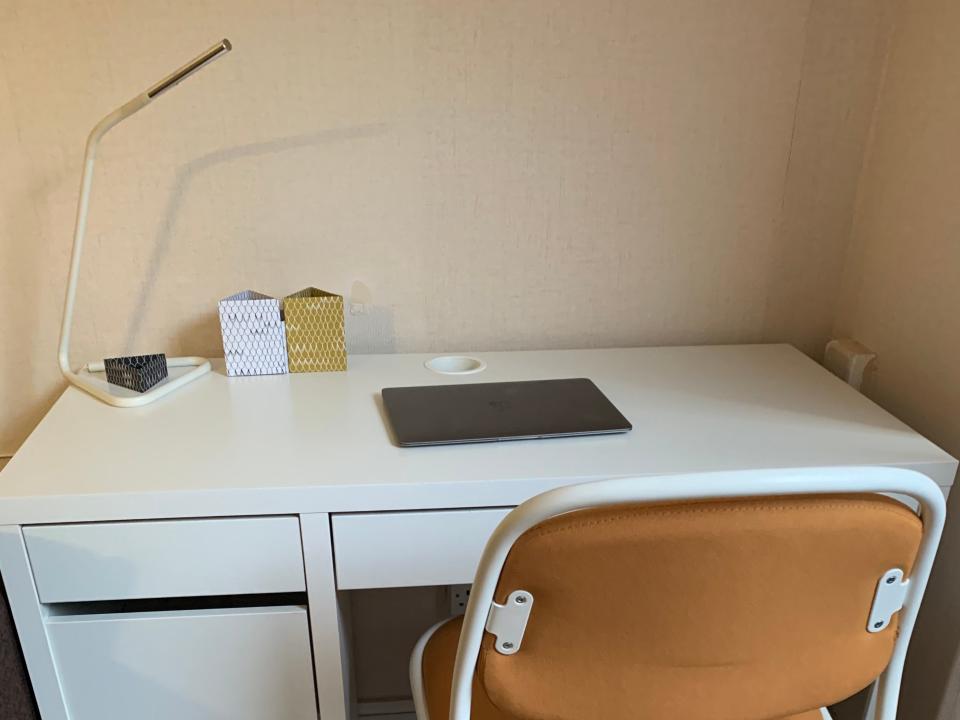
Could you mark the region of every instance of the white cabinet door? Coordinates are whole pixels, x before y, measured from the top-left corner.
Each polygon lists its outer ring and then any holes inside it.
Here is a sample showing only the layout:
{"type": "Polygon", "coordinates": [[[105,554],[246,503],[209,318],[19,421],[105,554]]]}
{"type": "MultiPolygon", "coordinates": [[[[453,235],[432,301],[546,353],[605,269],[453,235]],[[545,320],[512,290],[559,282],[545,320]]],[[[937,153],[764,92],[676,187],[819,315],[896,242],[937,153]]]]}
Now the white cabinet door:
{"type": "Polygon", "coordinates": [[[46,624],[71,720],[308,720],[318,720],[306,608],[298,606],[109,614],[49,617],[46,624]]]}

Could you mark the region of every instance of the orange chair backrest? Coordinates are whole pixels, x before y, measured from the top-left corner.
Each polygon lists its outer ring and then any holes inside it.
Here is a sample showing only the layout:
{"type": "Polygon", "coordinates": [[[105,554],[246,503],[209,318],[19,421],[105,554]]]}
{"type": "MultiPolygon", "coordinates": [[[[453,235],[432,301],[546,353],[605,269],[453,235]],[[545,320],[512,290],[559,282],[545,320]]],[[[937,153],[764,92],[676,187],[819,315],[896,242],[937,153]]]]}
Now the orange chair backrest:
{"type": "Polygon", "coordinates": [[[532,592],[534,603],[520,652],[507,656],[495,652],[492,635],[486,634],[478,663],[478,678],[495,707],[521,720],[767,720],[813,709],[844,699],[871,683],[887,666],[898,630],[896,618],[883,632],[868,633],[866,626],[877,584],[885,570],[899,567],[909,576],[922,535],[921,520],[907,507],[881,495],[800,496],[645,505],[625,505],[574,512],[553,518],[526,532],[511,549],[500,578],[495,599],[502,604],[513,589],[532,592]]]}

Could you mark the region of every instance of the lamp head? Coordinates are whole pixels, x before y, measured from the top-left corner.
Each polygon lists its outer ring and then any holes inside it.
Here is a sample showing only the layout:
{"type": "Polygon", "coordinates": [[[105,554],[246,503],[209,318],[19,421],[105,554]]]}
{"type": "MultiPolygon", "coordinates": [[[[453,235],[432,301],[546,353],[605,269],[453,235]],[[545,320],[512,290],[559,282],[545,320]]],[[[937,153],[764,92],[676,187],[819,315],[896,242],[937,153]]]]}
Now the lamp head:
{"type": "Polygon", "coordinates": [[[145,94],[151,100],[162,94],[202,68],[218,57],[233,49],[230,41],[226,38],[207,50],[148,89],[145,94]]]}

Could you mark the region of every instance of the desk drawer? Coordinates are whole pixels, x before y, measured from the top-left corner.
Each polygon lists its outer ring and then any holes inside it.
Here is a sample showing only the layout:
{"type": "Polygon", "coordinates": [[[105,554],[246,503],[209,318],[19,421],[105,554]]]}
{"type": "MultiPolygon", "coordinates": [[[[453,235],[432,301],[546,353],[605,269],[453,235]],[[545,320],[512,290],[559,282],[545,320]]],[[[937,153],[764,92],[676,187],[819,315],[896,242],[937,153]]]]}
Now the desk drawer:
{"type": "Polygon", "coordinates": [[[23,532],[41,602],[47,603],[241,594],[299,592],[306,590],[298,519],[294,517],[265,517],[198,520],[184,520],[37,526],[25,527],[23,532]]]}
{"type": "Polygon", "coordinates": [[[439,585],[472,583],[483,548],[494,529],[512,508],[418,512],[348,514],[334,515],[332,523],[338,589],[439,585]]]}
{"type": "Polygon", "coordinates": [[[317,720],[316,701],[306,608],[297,606],[52,617],[46,623],[70,720],[125,720],[153,718],[184,720],[228,719],[233,720],[317,720]]]}

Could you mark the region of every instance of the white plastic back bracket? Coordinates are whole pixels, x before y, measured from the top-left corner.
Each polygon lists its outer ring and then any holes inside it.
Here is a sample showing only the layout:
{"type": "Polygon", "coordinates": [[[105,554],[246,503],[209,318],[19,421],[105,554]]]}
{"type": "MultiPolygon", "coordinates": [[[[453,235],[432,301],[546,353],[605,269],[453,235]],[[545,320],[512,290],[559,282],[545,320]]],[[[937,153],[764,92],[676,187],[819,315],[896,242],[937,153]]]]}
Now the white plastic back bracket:
{"type": "Polygon", "coordinates": [[[534,599],[531,593],[524,590],[517,590],[510,594],[505,604],[492,603],[485,626],[486,630],[495,636],[495,650],[501,654],[512,655],[519,651],[530,614],[534,599]]]}
{"type": "Polygon", "coordinates": [[[889,624],[893,615],[903,608],[910,583],[909,579],[903,580],[904,573],[901,569],[895,568],[885,572],[878,583],[866,630],[871,633],[876,633],[885,629],[889,624]]]}

